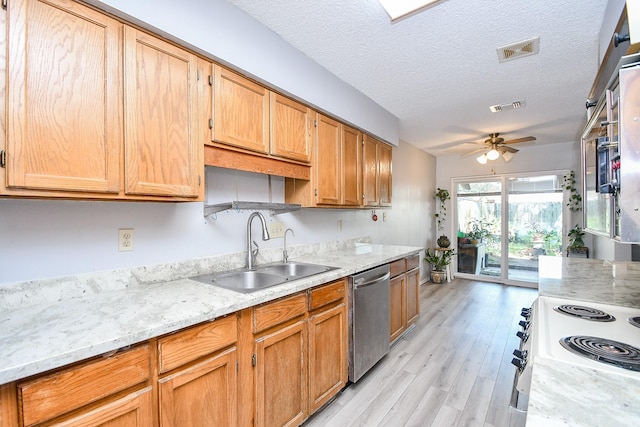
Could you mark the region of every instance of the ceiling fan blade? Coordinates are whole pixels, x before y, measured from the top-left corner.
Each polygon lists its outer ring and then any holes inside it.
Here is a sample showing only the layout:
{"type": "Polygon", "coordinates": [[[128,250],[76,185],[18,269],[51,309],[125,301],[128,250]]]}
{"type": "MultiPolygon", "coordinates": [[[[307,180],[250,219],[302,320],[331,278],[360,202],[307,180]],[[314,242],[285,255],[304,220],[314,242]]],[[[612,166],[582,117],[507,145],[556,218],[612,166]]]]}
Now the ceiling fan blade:
{"type": "Polygon", "coordinates": [[[526,136],[528,137],[524,137],[506,141],[502,142],[502,144],[512,144],[525,142],[534,141],[536,140],[536,138],[532,136],[526,136]]]}
{"type": "Polygon", "coordinates": [[[486,148],[488,147],[482,147],[484,148],[477,149],[466,153],[461,155],[461,157],[467,157],[477,153],[478,153],[489,150],[486,148]]]}
{"type": "Polygon", "coordinates": [[[519,150],[512,147],[506,146],[501,146],[497,149],[503,153],[506,152],[515,153],[519,151],[519,150]]]}

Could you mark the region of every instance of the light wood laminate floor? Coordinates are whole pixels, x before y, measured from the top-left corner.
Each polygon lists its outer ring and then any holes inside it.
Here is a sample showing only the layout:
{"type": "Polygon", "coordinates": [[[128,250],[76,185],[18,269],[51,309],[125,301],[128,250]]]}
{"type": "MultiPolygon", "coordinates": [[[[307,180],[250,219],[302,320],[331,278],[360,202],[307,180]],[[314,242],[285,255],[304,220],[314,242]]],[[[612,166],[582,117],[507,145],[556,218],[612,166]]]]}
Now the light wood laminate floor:
{"type": "Polygon", "coordinates": [[[396,343],[388,354],[356,384],[351,384],[332,402],[305,423],[304,427],[347,426],[418,426],[422,427],[477,426],[491,427],[524,426],[524,416],[510,413],[508,407],[515,368],[511,364],[512,352],[518,345],[517,333],[521,307],[529,307],[537,295],[537,290],[459,279],[440,285],[428,283],[421,286],[421,314],[415,328],[396,343]]]}

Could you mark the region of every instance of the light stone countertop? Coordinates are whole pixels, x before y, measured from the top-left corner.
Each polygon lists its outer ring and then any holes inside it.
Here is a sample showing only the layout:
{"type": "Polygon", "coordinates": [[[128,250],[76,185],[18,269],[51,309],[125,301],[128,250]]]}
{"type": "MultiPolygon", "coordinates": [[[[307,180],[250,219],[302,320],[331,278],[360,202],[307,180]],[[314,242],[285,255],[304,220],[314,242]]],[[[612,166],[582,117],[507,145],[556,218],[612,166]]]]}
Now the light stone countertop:
{"type": "Polygon", "coordinates": [[[640,262],[612,262],[594,259],[541,256],[539,260],[539,283],[538,288],[540,296],[546,296],[630,307],[640,308],[640,262]]]}
{"type": "MultiPolygon", "coordinates": [[[[633,378],[539,358],[534,362],[527,412],[527,427],[543,427],[560,426],[583,427],[635,426],[640,425],[640,378],[633,378]]],[[[611,262],[591,259],[554,257],[539,257],[539,295],[583,301],[640,308],[640,262],[611,262]]]]}
{"type": "MultiPolygon", "coordinates": [[[[238,263],[242,256],[201,260],[179,264],[158,266],[65,278],[17,284],[0,284],[0,384],[16,380],[108,352],[255,305],[272,300],[417,253],[424,249],[419,247],[363,244],[341,245],[301,250],[292,250],[290,260],[328,265],[339,269],[247,294],[243,294],[183,278],[214,271],[220,271],[241,267],[238,263]]],[[[268,262],[277,261],[274,254],[268,262]]]]}

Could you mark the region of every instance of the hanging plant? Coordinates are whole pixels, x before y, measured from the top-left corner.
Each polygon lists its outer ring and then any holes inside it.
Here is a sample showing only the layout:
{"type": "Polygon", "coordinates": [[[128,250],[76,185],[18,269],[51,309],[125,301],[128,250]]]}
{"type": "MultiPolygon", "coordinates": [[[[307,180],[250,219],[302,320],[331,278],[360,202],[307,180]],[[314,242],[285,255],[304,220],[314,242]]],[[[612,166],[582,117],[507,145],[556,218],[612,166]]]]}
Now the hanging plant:
{"type": "Polygon", "coordinates": [[[578,192],[575,186],[576,181],[574,173],[572,169],[571,171],[564,175],[564,188],[569,191],[569,197],[567,205],[570,211],[574,212],[582,210],[582,197],[578,192]]]}
{"type": "Polygon", "coordinates": [[[437,188],[435,196],[439,201],[439,207],[438,212],[435,213],[434,216],[436,220],[438,230],[442,230],[444,228],[443,225],[446,218],[446,213],[447,213],[446,209],[445,202],[450,199],[450,195],[447,189],[437,188]]]}

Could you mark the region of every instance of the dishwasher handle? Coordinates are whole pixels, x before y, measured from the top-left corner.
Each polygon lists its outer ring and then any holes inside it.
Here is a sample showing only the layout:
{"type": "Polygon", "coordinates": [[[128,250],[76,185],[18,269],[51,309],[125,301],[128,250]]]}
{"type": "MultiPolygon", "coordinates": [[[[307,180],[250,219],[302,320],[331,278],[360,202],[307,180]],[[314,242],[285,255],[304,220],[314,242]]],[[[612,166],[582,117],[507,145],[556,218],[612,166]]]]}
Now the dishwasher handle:
{"type": "Polygon", "coordinates": [[[361,288],[369,286],[371,286],[378,283],[389,279],[390,277],[390,272],[387,272],[387,273],[377,278],[364,282],[360,283],[357,281],[362,280],[364,279],[362,278],[354,279],[354,284],[355,288],[361,288]]]}

